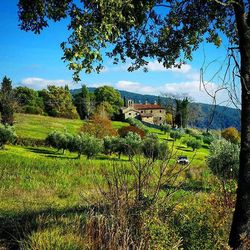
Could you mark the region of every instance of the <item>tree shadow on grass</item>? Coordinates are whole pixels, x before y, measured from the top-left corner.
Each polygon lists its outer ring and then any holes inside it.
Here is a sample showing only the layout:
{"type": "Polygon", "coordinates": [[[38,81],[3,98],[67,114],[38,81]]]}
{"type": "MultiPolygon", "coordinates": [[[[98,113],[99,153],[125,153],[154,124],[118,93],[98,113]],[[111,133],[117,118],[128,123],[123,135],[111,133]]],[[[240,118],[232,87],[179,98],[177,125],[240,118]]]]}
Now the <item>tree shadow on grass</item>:
{"type": "Polygon", "coordinates": [[[202,148],[209,149],[210,148],[209,145],[202,145],[202,148]]]}
{"type": "Polygon", "coordinates": [[[67,226],[64,222],[60,220],[60,222],[56,221],[60,219],[60,217],[68,217],[87,214],[90,211],[98,211],[103,212],[104,207],[89,206],[85,206],[81,207],[77,206],[78,207],[72,207],[65,209],[59,209],[51,208],[45,209],[38,211],[27,211],[15,214],[16,215],[5,215],[7,216],[1,215],[0,218],[0,247],[6,247],[2,249],[14,250],[21,249],[19,244],[22,240],[27,239],[28,236],[42,228],[43,229],[47,229],[45,228],[51,227],[51,223],[47,223],[43,224],[39,223],[39,219],[42,217],[55,219],[57,224],[57,225],[62,224],[63,228],[67,226]]]}
{"type": "Polygon", "coordinates": [[[46,157],[56,159],[65,159],[76,160],[80,158],[76,157],[72,157],[64,155],[46,155],[46,157]]]}
{"type": "Polygon", "coordinates": [[[74,157],[67,156],[62,154],[62,152],[55,151],[50,149],[39,148],[27,147],[26,149],[31,152],[34,153],[41,155],[44,155],[45,157],[59,159],[77,159],[74,157]]]}
{"type": "Polygon", "coordinates": [[[111,155],[111,157],[104,155],[100,156],[98,156],[94,159],[101,160],[115,161],[122,162],[127,162],[130,160],[128,159],[120,158],[120,159],[117,157],[112,157],[111,155]]]}
{"type": "Polygon", "coordinates": [[[185,147],[183,146],[176,146],[176,149],[179,150],[189,152],[193,152],[193,150],[185,147]]]}
{"type": "Polygon", "coordinates": [[[25,149],[29,151],[37,154],[52,155],[56,155],[59,153],[55,151],[50,149],[40,148],[26,147],[25,149]]]}

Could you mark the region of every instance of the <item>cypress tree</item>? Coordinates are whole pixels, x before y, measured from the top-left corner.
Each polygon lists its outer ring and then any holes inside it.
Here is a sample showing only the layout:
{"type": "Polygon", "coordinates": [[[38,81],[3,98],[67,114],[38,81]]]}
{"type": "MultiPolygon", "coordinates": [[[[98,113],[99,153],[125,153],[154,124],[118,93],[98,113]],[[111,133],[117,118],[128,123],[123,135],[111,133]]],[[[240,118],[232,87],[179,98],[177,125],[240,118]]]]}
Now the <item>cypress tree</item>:
{"type": "Polygon", "coordinates": [[[10,79],[5,76],[2,81],[1,83],[0,98],[0,104],[1,122],[2,124],[7,125],[7,124],[12,126],[14,122],[14,100],[12,87],[12,83],[10,79]]]}

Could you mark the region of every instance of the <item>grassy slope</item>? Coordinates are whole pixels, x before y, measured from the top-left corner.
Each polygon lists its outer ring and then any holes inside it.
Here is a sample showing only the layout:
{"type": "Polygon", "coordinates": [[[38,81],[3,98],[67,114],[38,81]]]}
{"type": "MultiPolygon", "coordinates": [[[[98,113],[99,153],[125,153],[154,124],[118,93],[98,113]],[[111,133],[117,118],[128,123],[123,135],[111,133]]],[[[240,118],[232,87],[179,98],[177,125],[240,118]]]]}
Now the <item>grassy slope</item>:
{"type": "MultiPolygon", "coordinates": [[[[45,139],[49,132],[54,130],[63,131],[67,131],[71,133],[77,133],[84,122],[81,120],[77,120],[58,118],[51,117],[45,116],[34,115],[22,114],[16,114],[15,117],[16,121],[15,124],[15,128],[18,136],[26,138],[26,137],[40,139],[45,139]]],[[[190,158],[193,158],[194,154],[191,150],[184,145],[181,144],[178,139],[173,148],[178,149],[177,155],[186,155],[190,158]]],[[[204,163],[205,158],[207,154],[207,149],[204,147],[198,150],[197,150],[194,161],[196,164],[200,164],[204,163]]],[[[170,146],[172,141],[168,135],[164,135],[163,132],[158,129],[154,128],[149,128],[149,132],[157,134],[160,139],[165,140],[169,140],[170,146]]],[[[129,124],[128,123],[116,121],[112,122],[114,128],[118,129],[129,124]]]]}
{"type": "MultiPolygon", "coordinates": [[[[37,219],[44,211],[48,211],[49,217],[44,217],[44,223],[48,223],[49,218],[53,218],[52,211],[69,211],[85,204],[86,200],[82,197],[88,197],[97,192],[97,183],[103,184],[100,173],[100,169],[103,164],[105,168],[111,168],[111,162],[109,157],[101,155],[92,160],[86,160],[85,156],[79,160],[75,158],[77,154],[66,152],[65,155],[58,154],[55,149],[45,148],[38,148],[14,146],[7,146],[6,150],[0,151],[0,219],[15,216],[19,217],[31,212],[33,215],[38,213],[37,219]]],[[[82,124],[82,120],[72,120],[32,115],[16,114],[16,130],[18,135],[22,137],[38,138],[41,139],[45,138],[50,131],[57,130],[63,131],[66,130],[72,133],[77,133],[82,124]]],[[[195,153],[181,143],[178,139],[174,144],[174,163],[177,155],[186,155],[191,159],[194,155],[195,157],[191,165],[193,175],[200,179],[205,178],[202,182],[207,186],[207,181],[210,177],[204,164],[207,154],[207,150],[204,146],[195,153]]],[[[169,140],[169,147],[174,142],[170,139],[159,130],[150,128],[150,131],[157,134],[162,140],[169,140]]],[[[120,122],[113,122],[113,126],[117,129],[128,124],[120,122]]],[[[189,184],[191,189],[187,193],[189,197],[197,194],[191,191],[195,181],[189,184]]],[[[127,158],[123,157],[121,162],[128,163],[127,158]]],[[[114,162],[117,162],[117,156],[113,155],[114,162]]],[[[203,195],[206,193],[200,192],[196,195],[203,195]]],[[[186,178],[184,172],[182,178],[186,178]]],[[[59,225],[60,230],[63,228],[59,225]]]]}
{"type": "MultiPolygon", "coordinates": [[[[54,131],[52,130],[63,131],[61,132],[66,131],[70,133],[77,133],[80,129],[84,121],[75,119],[74,120],[70,119],[57,118],[46,116],[35,115],[25,114],[15,114],[15,128],[18,136],[25,138],[29,138],[44,139],[48,134],[48,133],[54,131]]],[[[127,123],[117,122],[113,122],[113,125],[115,129],[117,129],[123,126],[127,126],[127,123]]]]}

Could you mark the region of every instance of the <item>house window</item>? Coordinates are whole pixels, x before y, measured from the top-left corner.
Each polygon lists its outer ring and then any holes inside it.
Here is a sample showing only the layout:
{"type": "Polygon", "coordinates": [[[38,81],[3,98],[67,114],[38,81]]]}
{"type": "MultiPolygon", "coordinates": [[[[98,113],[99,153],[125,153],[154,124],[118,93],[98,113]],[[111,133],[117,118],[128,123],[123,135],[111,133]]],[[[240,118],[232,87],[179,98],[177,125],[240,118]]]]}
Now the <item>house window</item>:
{"type": "Polygon", "coordinates": [[[161,114],[161,109],[160,112],[161,114]]]}
{"type": "Polygon", "coordinates": [[[152,113],[153,113],[152,109],[151,112],[152,113]]]}
{"type": "Polygon", "coordinates": [[[131,113],[128,114],[131,115],[131,113]]]}
{"type": "Polygon", "coordinates": [[[162,117],[159,117],[159,120],[162,120],[162,117]]]}
{"type": "Polygon", "coordinates": [[[140,112],[143,113],[143,110],[140,112]]]}

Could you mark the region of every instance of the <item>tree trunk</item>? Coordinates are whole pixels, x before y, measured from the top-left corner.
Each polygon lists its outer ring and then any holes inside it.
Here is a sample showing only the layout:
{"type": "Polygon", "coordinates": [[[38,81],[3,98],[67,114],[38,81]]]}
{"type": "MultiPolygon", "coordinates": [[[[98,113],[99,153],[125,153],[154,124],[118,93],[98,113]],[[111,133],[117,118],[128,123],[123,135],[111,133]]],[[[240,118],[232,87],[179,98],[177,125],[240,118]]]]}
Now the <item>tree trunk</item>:
{"type": "Polygon", "coordinates": [[[241,81],[242,93],[241,138],[240,165],[238,181],[237,198],[230,235],[229,244],[233,249],[243,249],[243,244],[246,249],[250,249],[250,27],[248,23],[247,23],[243,1],[239,0],[234,6],[237,27],[239,39],[240,52],[241,58],[241,81]]]}

